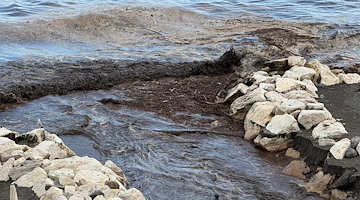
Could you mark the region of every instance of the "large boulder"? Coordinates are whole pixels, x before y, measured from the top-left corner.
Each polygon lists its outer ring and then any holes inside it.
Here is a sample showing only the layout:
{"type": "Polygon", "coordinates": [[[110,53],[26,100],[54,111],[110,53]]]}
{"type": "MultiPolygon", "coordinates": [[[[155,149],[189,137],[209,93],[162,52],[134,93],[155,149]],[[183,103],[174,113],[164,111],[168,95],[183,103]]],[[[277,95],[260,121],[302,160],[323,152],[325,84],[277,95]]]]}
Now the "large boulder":
{"type": "Polygon", "coordinates": [[[325,120],[317,125],[313,130],[312,132],[312,136],[314,139],[323,138],[336,138],[334,139],[341,138],[343,135],[348,133],[345,129],[342,123],[338,122],[337,122],[334,120],[325,120]]]}
{"type": "Polygon", "coordinates": [[[306,129],[309,129],[317,125],[321,122],[325,120],[332,119],[332,116],[330,112],[326,110],[302,110],[299,114],[298,118],[298,122],[306,129]]]}
{"type": "Polygon", "coordinates": [[[223,102],[227,102],[233,100],[238,97],[244,95],[248,92],[249,88],[250,87],[242,83],[240,83],[238,84],[234,87],[228,90],[227,93],[226,97],[225,97],[223,102]]]}
{"type": "Polygon", "coordinates": [[[121,199],[126,200],[145,200],[145,198],[142,193],[138,190],[134,188],[131,188],[127,190],[120,193],[119,196],[121,199]]]}
{"type": "Polygon", "coordinates": [[[82,185],[82,183],[87,183],[100,184],[104,184],[106,180],[110,179],[108,177],[108,176],[98,171],[90,170],[83,169],[83,170],[78,171],[75,175],[74,179],[75,181],[78,185],[82,185]]]}
{"type": "Polygon", "coordinates": [[[297,90],[306,89],[306,88],[305,84],[300,81],[292,79],[293,78],[277,78],[276,81],[276,91],[279,92],[285,93],[285,92],[293,90],[297,90]]]}
{"type": "Polygon", "coordinates": [[[303,80],[305,79],[312,80],[316,73],[313,69],[305,67],[292,67],[290,70],[286,71],[282,77],[285,78],[289,78],[302,81],[303,80]]]}
{"type": "Polygon", "coordinates": [[[334,144],[330,149],[331,154],[337,159],[343,159],[344,157],[346,152],[351,145],[351,140],[347,138],[344,138],[334,144]]]}
{"type": "Polygon", "coordinates": [[[268,151],[279,151],[284,150],[290,147],[292,143],[292,140],[288,138],[276,137],[271,138],[265,137],[260,136],[262,135],[258,135],[255,139],[254,141],[256,145],[268,151]]]}
{"type": "MultiPolygon", "coordinates": [[[[341,81],[336,75],[332,73],[329,67],[320,63],[317,59],[315,59],[311,61],[305,66],[314,69],[319,77],[320,77],[320,83],[321,83],[327,86],[333,85],[341,83],[341,81]]],[[[317,78],[315,77],[314,81],[316,81],[317,78]]]]}
{"type": "Polygon", "coordinates": [[[236,120],[241,120],[241,121],[245,119],[246,114],[250,108],[252,104],[253,104],[256,102],[266,101],[265,95],[266,91],[265,90],[261,88],[258,88],[234,100],[232,104],[230,106],[230,116],[231,116],[236,120]]]}
{"type": "Polygon", "coordinates": [[[255,123],[252,123],[250,120],[246,119],[245,118],[244,125],[244,131],[245,129],[244,139],[248,140],[252,140],[256,138],[260,133],[261,131],[261,127],[255,123]]]}
{"type": "Polygon", "coordinates": [[[360,75],[356,73],[350,73],[346,74],[339,74],[338,76],[342,82],[346,83],[347,84],[359,84],[360,82],[360,75]]]}
{"type": "Polygon", "coordinates": [[[320,171],[312,177],[309,182],[304,185],[305,189],[309,192],[313,192],[316,193],[321,194],[326,190],[333,179],[333,176],[329,175],[330,174],[325,174],[321,171],[320,171]]]}
{"type": "MultiPolygon", "coordinates": [[[[286,113],[289,114],[297,110],[302,110],[306,108],[306,106],[302,101],[295,99],[290,99],[285,101],[284,101],[278,106],[277,107],[282,113],[286,113]]],[[[275,114],[277,114],[276,112],[275,114]]]]}
{"type": "Polygon", "coordinates": [[[10,179],[9,174],[12,168],[13,168],[13,164],[15,160],[14,158],[12,158],[8,159],[1,167],[1,161],[0,164],[0,181],[8,181],[10,179]]]}
{"type": "Polygon", "coordinates": [[[285,134],[289,133],[296,132],[300,131],[297,121],[292,115],[288,114],[283,114],[285,115],[275,115],[266,127],[267,130],[276,135],[281,134],[285,134]]]}
{"type": "Polygon", "coordinates": [[[37,160],[26,160],[21,164],[17,166],[12,168],[10,171],[9,175],[12,180],[16,180],[22,176],[29,173],[35,169],[36,168],[41,166],[42,162],[37,160]]]}
{"type": "Polygon", "coordinates": [[[288,60],[288,66],[293,67],[301,67],[305,65],[306,61],[307,60],[303,57],[299,56],[289,56],[287,60],[288,60]]]}
{"type": "Polygon", "coordinates": [[[38,167],[29,173],[22,176],[18,179],[15,182],[16,185],[20,187],[31,187],[35,185],[35,183],[39,181],[40,180],[47,178],[47,174],[45,170],[40,167],[38,167]]]}
{"type": "Polygon", "coordinates": [[[245,120],[250,120],[250,121],[259,125],[263,127],[265,127],[268,122],[272,119],[272,111],[275,105],[275,103],[269,101],[266,101],[262,102],[258,102],[254,103],[248,112],[245,120]]]}

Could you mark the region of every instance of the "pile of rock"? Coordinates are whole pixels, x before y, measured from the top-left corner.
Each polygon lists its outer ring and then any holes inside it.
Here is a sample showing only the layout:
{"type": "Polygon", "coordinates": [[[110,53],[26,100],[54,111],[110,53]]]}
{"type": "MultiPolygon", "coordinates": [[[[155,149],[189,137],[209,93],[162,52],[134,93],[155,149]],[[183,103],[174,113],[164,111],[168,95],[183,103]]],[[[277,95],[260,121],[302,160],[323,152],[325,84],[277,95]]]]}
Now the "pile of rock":
{"type": "Polygon", "coordinates": [[[346,74],[337,70],[333,73],[328,66],[322,64],[316,59],[307,63],[305,58],[297,56],[290,56],[289,58],[271,61],[266,63],[267,67],[252,74],[246,83],[241,78],[235,86],[227,91],[224,98],[218,97],[218,101],[230,104],[229,113],[233,120],[244,121],[245,139],[252,140],[259,146],[269,151],[278,151],[286,149],[291,146],[294,135],[304,129],[308,130],[312,128],[312,137],[318,140],[320,146],[332,145],[330,152],[337,159],[342,159],[346,155],[352,156],[360,154],[360,146],[357,139],[350,140],[344,137],[347,133],[342,123],[338,122],[324,106],[315,99],[318,98],[316,84],[322,84],[327,86],[341,83],[343,82],[349,84],[360,83],[360,74],[346,74]],[[231,98],[232,102],[228,102],[231,98]]]}
{"type": "Polygon", "coordinates": [[[104,199],[121,200],[143,200],[145,199],[141,192],[134,188],[126,189],[128,182],[122,170],[111,161],[107,161],[104,165],[93,158],[76,156],[74,152],[66,146],[58,136],[48,133],[42,128],[34,130],[25,134],[20,134],[9,130],[5,128],[0,128],[0,181],[5,181],[12,180],[19,187],[30,187],[41,200],[51,200],[56,199],[61,200],[94,199],[99,200],[104,199]]]}

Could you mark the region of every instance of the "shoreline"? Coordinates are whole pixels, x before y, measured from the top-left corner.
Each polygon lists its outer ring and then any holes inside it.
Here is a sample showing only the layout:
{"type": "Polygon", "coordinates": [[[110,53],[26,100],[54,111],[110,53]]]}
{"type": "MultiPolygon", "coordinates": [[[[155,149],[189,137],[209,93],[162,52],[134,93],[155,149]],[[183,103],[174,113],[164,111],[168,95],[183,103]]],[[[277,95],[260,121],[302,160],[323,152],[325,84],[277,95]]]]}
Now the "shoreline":
{"type": "Polygon", "coordinates": [[[267,62],[263,69],[246,75],[241,69],[237,72],[243,75],[227,88],[218,94],[217,101],[224,104],[229,108],[229,115],[236,121],[243,121],[245,132],[244,138],[251,141],[264,150],[277,152],[286,150],[286,155],[295,159],[282,172],[309,181],[303,186],[310,192],[314,192],[327,199],[334,199],[359,198],[358,190],[360,183],[358,177],[360,158],[360,149],[358,127],[358,91],[360,91],[360,75],[356,73],[345,74],[342,70],[336,69],[331,71],[329,67],[316,60],[308,62],[303,57],[291,56],[287,58],[267,62]],[[337,118],[333,118],[331,111],[335,112],[337,118]],[[320,92],[318,90],[318,84],[322,84],[320,92]],[[345,129],[348,122],[349,132],[345,129]],[[319,97],[318,92],[322,103],[317,102],[319,97]],[[332,105],[336,103],[343,103],[342,105],[332,105]]]}

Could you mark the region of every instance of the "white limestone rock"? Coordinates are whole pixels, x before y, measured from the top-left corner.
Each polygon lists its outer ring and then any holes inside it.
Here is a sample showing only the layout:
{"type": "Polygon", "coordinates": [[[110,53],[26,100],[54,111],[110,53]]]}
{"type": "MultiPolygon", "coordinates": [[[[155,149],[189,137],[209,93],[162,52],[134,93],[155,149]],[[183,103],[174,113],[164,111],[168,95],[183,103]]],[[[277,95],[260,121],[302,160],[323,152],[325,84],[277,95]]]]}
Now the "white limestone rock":
{"type": "Polygon", "coordinates": [[[276,137],[273,138],[263,137],[260,135],[259,135],[254,139],[254,143],[258,146],[268,151],[279,151],[284,150],[290,147],[292,143],[292,140],[288,138],[276,137]]]}
{"type": "MultiPolygon", "coordinates": [[[[318,98],[318,95],[305,90],[292,90],[294,91],[290,91],[284,94],[284,97],[288,99],[308,99],[318,98]]],[[[312,101],[316,102],[316,100],[315,99],[312,101]]]]}
{"type": "Polygon", "coordinates": [[[14,167],[16,167],[25,162],[26,159],[23,157],[22,157],[18,158],[18,159],[14,161],[14,167]]]}
{"type": "Polygon", "coordinates": [[[322,103],[309,103],[306,105],[308,110],[323,110],[324,108],[324,104],[322,103]]]}
{"type": "Polygon", "coordinates": [[[274,77],[269,76],[267,72],[263,71],[257,71],[256,73],[255,71],[252,77],[254,79],[254,83],[252,83],[257,85],[261,83],[274,83],[275,79],[274,77]]]}
{"type": "Polygon", "coordinates": [[[306,89],[306,85],[303,82],[289,78],[280,78],[276,79],[276,91],[279,92],[285,93],[285,92],[293,90],[297,90],[306,89]]]}
{"type": "Polygon", "coordinates": [[[131,188],[127,190],[120,193],[119,196],[121,199],[126,200],[145,200],[145,198],[142,193],[138,190],[134,188],[131,188]]]}
{"type": "Polygon", "coordinates": [[[72,178],[75,176],[74,171],[73,169],[65,168],[61,168],[53,171],[50,171],[48,175],[52,180],[59,180],[59,177],[66,177],[71,179],[72,178]]]}
{"type": "Polygon", "coordinates": [[[276,104],[272,102],[268,101],[263,101],[265,102],[258,102],[254,103],[248,112],[246,116],[246,119],[263,127],[265,127],[268,122],[272,119],[272,111],[274,107],[276,104]]]}
{"type": "MultiPolygon", "coordinates": [[[[318,76],[320,76],[320,83],[321,83],[327,86],[333,85],[341,83],[341,81],[336,75],[331,72],[330,68],[326,65],[321,64],[317,59],[315,59],[311,61],[305,66],[315,70],[318,76]]],[[[316,82],[316,81],[317,80],[313,81],[316,82]]]]}
{"type": "Polygon", "coordinates": [[[288,59],[288,66],[293,67],[298,66],[296,67],[301,67],[305,65],[306,61],[307,60],[303,57],[299,56],[289,56],[288,59]]]}
{"type": "Polygon", "coordinates": [[[234,96],[238,94],[240,95],[238,96],[241,96],[247,93],[249,89],[249,86],[246,85],[242,83],[237,84],[235,87],[232,88],[227,91],[227,95],[224,100],[224,102],[226,102],[234,96]]]}
{"type": "Polygon", "coordinates": [[[76,173],[74,178],[75,182],[79,185],[82,185],[83,182],[87,183],[100,184],[104,184],[106,180],[109,180],[108,176],[98,171],[84,169],[77,172],[76,173]]]}
{"type": "Polygon", "coordinates": [[[320,123],[314,128],[312,132],[312,136],[314,139],[323,138],[332,138],[336,139],[337,138],[341,138],[343,135],[348,133],[342,123],[334,121],[335,120],[325,120],[320,123]]]}
{"type": "Polygon", "coordinates": [[[39,197],[43,196],[45,194],[46,190],[46,188],[50,186],[54,186],[54,181],[50,180],[52,179],[46,178],[44,179],[42,179],[36,182],[35,183],[32,188],[32,192],[33,190],[35,194],[39,197]]]}
{"type": "Polygon", "coordinates": [[[300,100],[294,99],[291,99],[284,101],[277,107],[283,112],[289,114],[297,110],[302,110],[306,108],[306,105],[302,102],[300,100]]]}
{"type": "Polygon", "coordinates": [[[284,73],[283,78],[290,78],[292,79],[301,81],[306,79],[311,80],[312,80],[316,73],[313,69],[305,67],[292,67],[292,68],[284,73]]]}
{"type": "Polygon", "coordinates": [[[12,158],[8,159],[1,167],[1,161],[0,164],[0,181],[8,181],[10,179],[9,174],[12,168],[13,168],[13,164],[15,160],[14,158],[12,158]]]}
{"type": "Polygon", "coordinates": [[[0,127],[0,137],[3,137],[8,135],[12,133],[16,136],[18,135],[18,133],[10,130],[4,127],[0,127]]]}
{"type": "Polygon", "coordinates": [[[44,194],[41,198],[40,200],[56,200],[62,196],[63,196],[63,190],[58,188],[54,186],[53,186],[49,188],[44,194]]]}
{"type": "Polygon", "coordinates": [[[261,128],[260,126],[256,124],[251,122],[250,120],[246,119],[244,121],[244,128],[245,132],[244,139],[248,140],[252,140],[254,139],[260,134],[261,128]]]}
{"type": "Polygon", "coordinates": [[[288,99],[284,97],[284,94],[273,91],[269,91],[271,92],[267,92],[266,91],[265,96],[268,101],[275,102],[279,102],[279,103],[288,99]]]}
{"type": "Polygon", "coordinates": [[[75,170],[77,168],[88,163],[90,159],[90,158],[86,156],[82,157],[77,156],[73,156],[68,158],[51,160],[44,160],[42,164],[42,167],[48,172],[53,171],[57,169],[63,168],[67,168],[75,170]]]}
{"type": "Polygon", "coordinates": [[[347,84],[359,84],[360,82],[360,75],[356,73],[350,73],[346,74],[339,74],[338,76],[342,82],[346,83],[347,84]]]}
{"type": "Polygon", "coordinates": [[[30,187],[34,186],[34,184],[43,179],[47,178],[47,174],[45,170],[40,167],[36,167],[34,170],[29,173],[22,176],[18,179],[15,182],[16,185],[20,187],[30,187]]]}
{"type": "Polygon", "coordinates": [[[285,115],[275,115],[265,128],[275,135],[281,134],[285,134],[295,132],[299,132],[300,130],[300,129],[296,120],[292,115],[288,114],[283,114],[285,115]]]}
{"type": "Polygon", "coordinates": [[[262,88],[267,91],[274,91],[275,89],[275,85],[271,83],[260,83],[259,86],[259,88],[262,88]]]}
{"type": "Polygon", "coordinates": [[[302,110],[299,115],[298,118],[298,122],[307,130],[317,125],[321,122],[328,119],[332,119],[332,117],[331,113],[326,110],[302,110]]]}
{"type": "Polygon", "coordinates": [[[230,116],[234,118],[236,120],[244,120],[245,117],[247,112],[251,105],[255,103],[255,102],[259,102],[266,101],[265,95],[266,91],[265,90],[261,88],[258,88],[234,100],[232,104],[230,106],[230,116]]]}
{"type": "Polygon", "coordinates": [[[331,154],[337,159],[343,159],[345,155],[345,153],[348,149],[350,147],[351,143],[350,139],[346,138],[344,138],[334,144],[330,149],[331,154]]]}

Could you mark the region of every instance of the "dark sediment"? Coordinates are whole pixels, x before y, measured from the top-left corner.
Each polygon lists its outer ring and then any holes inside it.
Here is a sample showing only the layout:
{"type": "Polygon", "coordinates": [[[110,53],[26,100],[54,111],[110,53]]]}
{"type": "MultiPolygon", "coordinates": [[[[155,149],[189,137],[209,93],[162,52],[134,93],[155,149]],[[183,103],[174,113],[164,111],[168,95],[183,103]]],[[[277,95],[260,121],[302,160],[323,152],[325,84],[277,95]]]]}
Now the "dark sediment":
{"type": "MultiPolygon", "coordinates": [[[[332,188],[338,188],[353,191],[353,195],[358,198],[359,194],[358,190],[360,185],[360,157],[350,158],[345,158],[341,160],[338,160],[332,157],[328,158],[330,147],[320,147],[316,141],[311,136],[311,131],[305,131],[296,135],[294,142],[294,148],[300,151],[302,156],[309,163],[323,167],[323,171],[336,176],[337,180],[333,183],[332,188]]],[[[319,101],[325,104],[325,106],[332,114],[334,118],[339,119],[344,123],[346,129],[349,133],[344,136],[350,139],[353,137],[360,135],[359,127],[360,117],[360,85],[354,85],[338,84],[338,85],[323,87],[319,87],[318,95],[320,96],[319,101]]]]}

